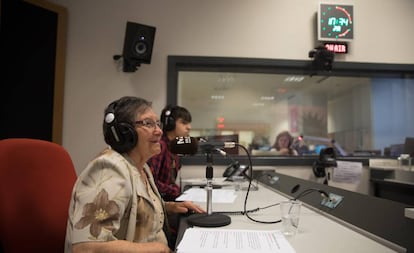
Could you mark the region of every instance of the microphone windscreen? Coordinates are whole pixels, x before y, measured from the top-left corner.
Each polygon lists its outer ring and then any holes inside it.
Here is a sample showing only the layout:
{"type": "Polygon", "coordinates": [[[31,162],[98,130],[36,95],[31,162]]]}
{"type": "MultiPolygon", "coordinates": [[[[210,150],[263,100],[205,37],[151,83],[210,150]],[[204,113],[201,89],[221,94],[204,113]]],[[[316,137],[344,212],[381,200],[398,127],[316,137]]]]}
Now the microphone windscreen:
{"type": "Polygon", "coordinates": [[[294,186],[291,190],[291,192],[292,194],[298,191],[300,187],[300,185],[298,184],[294,186]]]}
{"type": "Polygon", "coordinates": [[[196,138],[192,137],[177,137],[171,141],[169,147],[170,151],[175,154],[180,154],[187,155],[185,154],[193,155],[197,153],[198,149],[198,142],[196,138]]]}
{"type": "Polygon", "coordinates": [[[327,198],[330,200],[330,196],[329,195],[326,191],[322,190],[318,191],[321,193],[322,197],[327,198]]]}

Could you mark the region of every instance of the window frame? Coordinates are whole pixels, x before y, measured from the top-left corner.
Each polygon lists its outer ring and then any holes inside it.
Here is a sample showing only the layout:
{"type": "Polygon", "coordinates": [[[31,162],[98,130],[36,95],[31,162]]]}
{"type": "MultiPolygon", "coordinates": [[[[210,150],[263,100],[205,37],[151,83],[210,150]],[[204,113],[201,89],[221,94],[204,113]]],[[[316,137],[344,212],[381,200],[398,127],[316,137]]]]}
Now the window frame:
{"type": "MultiPolygon", "coordinates": [[[[297,60],[275,59],[253,58],[222,57],[204,56],[182,56],[168,55],[167,82],[167,104],[171,104],[176,105],[178,100],[178,77],[180,71],[215,72],[256,73],[261,73],[303,75],[316,75],[325,76],[329,75],[348,76],[357,76],[397,78],[414,78],[414,64],[398,64],[376,63],[344,62],[334,62],[330,72],[322,71],[315,71],[312,67],[312,61],[308,60],[297,60]]],[[[260,166],[278,165],[283,166],[295,166],[312,165],[315,159],[314,156],[299,157],[251,156],[253,165],[260,166]]],[[[206,163],[204,155],[185,156],[182,164],[195,165],[201,165],[206,163]]],[[[368,165],[369,157],[362,157],[351,156],[347,157],[341,157],[341,160],[362,162],[364,165],[368,165]]],[[[225,165],[229,163],[229,158],[216,155],[214,163],[218,165],[225,165]]],[[[232,158],[239,160],[240,162],[247,161],[247,155],[237,155],[232,158]]]]}

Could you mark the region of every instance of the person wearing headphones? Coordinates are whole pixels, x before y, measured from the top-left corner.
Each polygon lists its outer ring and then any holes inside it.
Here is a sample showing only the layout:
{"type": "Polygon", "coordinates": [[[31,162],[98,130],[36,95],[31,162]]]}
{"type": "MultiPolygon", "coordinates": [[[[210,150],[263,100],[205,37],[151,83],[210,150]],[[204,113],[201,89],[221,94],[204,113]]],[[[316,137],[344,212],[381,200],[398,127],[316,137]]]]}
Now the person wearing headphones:
{"type": "Polygon", "coordinates": [[[160,193],[165,201],[174,201],[181,193],[180,187],[176,182],[177,176],[181,166],[179,156],[170,152],[169,148],[170,142],[175,140],[176,137],[182,137],[189,136],[192,118],[190,113],[186,108],[179,106],[174,106],[168,105],[161,111],[161,120],[163,132],[160,143],[161,145],[161,152],[157,155],[154,156],[149,159],[148,163],[153,173],[154,179],[160,193]]]}
{"type": "Polygon", "coordinates": [[[161,198],[150,169],[146,162],[151,157],[161,152],[160,140],[163,133],[157,116],[152,109],[152,103],[144,99],[136,97],[123,97],[109,104],[104,113],[103,130],[105,142],[111,147],[104,151],[91,161],[78,177],[73,189],[70,205],[65,244],[65,252],[164,252],[173,253],[174,244],[168,244],[169,234],[167,214],[172,213],[186,213],[190,211],[198,213],[206,213],[202,208],[188,201],[180,202],[166,202],[161,198]]]}
{"type": "Polygon", "coordinates": [[[271,151],[275,151],[279,155],[288,155],[297,156],[298,152],[294,149],[291,147],[293,143],[293,136],[287,131],[283,131],[277,135],[275,142],[272,147],[271,151]]]}

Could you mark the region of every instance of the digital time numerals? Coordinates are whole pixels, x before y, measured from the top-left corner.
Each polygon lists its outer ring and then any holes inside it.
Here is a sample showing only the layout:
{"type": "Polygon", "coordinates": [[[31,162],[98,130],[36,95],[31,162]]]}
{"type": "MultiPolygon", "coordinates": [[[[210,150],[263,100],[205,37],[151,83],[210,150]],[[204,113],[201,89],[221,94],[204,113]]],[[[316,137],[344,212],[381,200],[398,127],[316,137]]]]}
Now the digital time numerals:
{"type": "Polygon", "coordinates": [[[318,34],[319,40],[349,40],[353,39],[353,23],[354,25],[353,16],[353,6],[345,5],[321,4],[320,9],[318,13],[319,20],[318,25],[318,34]]]}

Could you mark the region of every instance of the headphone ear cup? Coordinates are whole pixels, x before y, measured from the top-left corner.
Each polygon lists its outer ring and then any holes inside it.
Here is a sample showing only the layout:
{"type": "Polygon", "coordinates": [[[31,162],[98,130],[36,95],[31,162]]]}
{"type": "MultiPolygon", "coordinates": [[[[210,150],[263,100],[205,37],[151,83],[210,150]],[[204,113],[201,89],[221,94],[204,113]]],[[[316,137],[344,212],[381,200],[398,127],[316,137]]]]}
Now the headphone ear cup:
{"type": "Polygon", "coordinates": [[[105,135],[105,139],[106,143],[110,145],[113,149],[120,153],[128,152],[134,148],[138,142],[138,135],[135,130],[130,124],[126,123],[119,123],[113,122],[107,125],[108,129],[105,135]]]}
{"type": "Polygon", "coordinates": [[[117,104],[116,102],[112,102],[108,107],[104,119],[104,125],[106,132],[104,129],[104,136],[106,143],[119,153],[123,153],[128,152],[136,146],[138,142],[138,135],[135,129],[131,124],[122,122],[118,122],[115,111],[117,104]]]}
{"type": "Polygon", "coordinates": [[[138,144],[138,135],[135,129],[128,123],[124,123],[122,122],[118,124],[118,127],[119,133],[122,137],[122,141],[118,143],[118,146],[116,150],[121,153],[129,152],[131,150],[138,144]]]}
{"type": "Polygon", "coordinates": [[[313,164],[312,169],[315,176],[315,177],[320,178],[326,177],[326,173],[325,168],[320,166],[318,161],[315,161],[313,164]]]}

